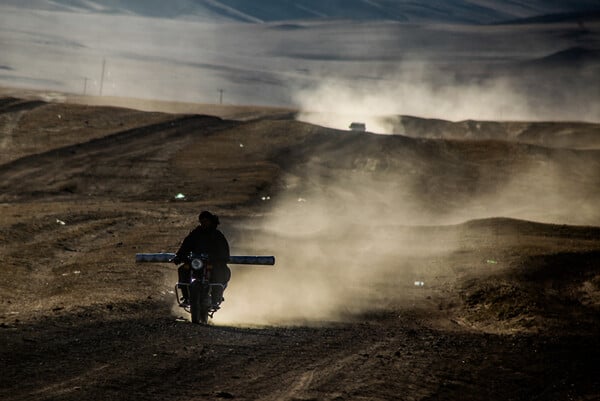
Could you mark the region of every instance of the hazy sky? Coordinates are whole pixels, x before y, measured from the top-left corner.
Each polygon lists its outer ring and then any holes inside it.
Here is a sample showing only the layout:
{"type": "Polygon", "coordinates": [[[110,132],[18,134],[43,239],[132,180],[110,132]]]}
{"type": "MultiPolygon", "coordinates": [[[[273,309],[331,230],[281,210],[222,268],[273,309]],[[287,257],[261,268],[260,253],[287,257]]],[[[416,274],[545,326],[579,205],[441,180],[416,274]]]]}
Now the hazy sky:
{"type": "Polygon", "coordinates": [[[600,40],[598,21],[579,19],[558,24],[480,26],[476,25],[414,24],[378,21],[374,22],[320,21],[289,24],[257,24],[213,22],[120,15],[29,10],[0,4],[0,85],[52,90],[91,95],[118,96],[210,103],[219,102],[221,92],[225,103],[297,106],[307,111],[370,116],[377,114],[402,114],[451,119],[569,119],[598,121],[600,117],[598,88],[600,40]]]}

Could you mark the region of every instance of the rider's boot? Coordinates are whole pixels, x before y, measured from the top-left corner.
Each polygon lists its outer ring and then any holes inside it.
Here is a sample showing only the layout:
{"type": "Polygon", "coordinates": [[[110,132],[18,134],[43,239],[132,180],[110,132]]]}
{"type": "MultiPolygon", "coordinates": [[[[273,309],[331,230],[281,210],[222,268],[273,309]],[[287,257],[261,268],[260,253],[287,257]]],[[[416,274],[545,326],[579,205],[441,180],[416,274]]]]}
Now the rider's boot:
{"type": "Polygon", "coordinates": [[[222,287],[218,286],[213,286],[213,288],[211,292],[212,301],[212,305],[213,309],[219,309],[220,305],[220,303],[224,300],[223,295],[224,290],[222,287]]]}
{"type": "Polygon", "coordinates": [[[189,305],[189,286],[187,285],[180,285],[179,288],[181,289],[181,293],[180,304],[185,305],[189,305]]]}

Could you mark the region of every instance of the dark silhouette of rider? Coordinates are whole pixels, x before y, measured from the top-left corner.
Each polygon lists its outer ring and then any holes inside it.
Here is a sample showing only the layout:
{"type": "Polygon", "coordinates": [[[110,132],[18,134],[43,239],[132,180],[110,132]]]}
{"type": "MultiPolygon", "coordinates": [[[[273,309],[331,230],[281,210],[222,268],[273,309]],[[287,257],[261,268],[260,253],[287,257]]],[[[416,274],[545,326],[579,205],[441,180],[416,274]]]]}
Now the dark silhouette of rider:
{"type": "MultiPolygon", "coordinates": [[[[178,264],[186,260],[186,256],[191,252],[195,254],[204,254],[208,255],[209,263],[213,266],[210,279],[210,283],[219,283],[223,286],[212,286],[212,301],[214,310],[218,308],[223,299],[223,292],[227,284],[231,277],[231,272],[227,264],[230,257],[229,245],[223,233],[216,228],[220,223],[218,216],[208,211],[202,211],[198,217],[200,225],[190,232],[183,241],[173,260],[174,263],[178,264]]],[[[178,267],[179,282],[184,283],[190,283],[191,267],[189,263],[185,263],[178,267]]],[[[188,303],[189,299],[189,294],[187,286],[182,289],[183,303],[188,303]]]]}

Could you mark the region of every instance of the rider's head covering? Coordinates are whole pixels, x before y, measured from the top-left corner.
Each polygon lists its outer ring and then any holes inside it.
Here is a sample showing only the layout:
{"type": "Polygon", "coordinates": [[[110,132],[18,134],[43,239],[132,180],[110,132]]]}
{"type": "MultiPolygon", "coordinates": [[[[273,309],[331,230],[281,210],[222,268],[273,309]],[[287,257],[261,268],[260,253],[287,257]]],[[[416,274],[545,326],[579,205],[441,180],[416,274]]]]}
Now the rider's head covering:
{"type": "Polygon", "coordinates": [[[206,219],[210,220],[215,227],[219,225],[220,224],[219,217],[216,215],[208,211],[202,211],[199,215],[198,220],[206,219]]]}

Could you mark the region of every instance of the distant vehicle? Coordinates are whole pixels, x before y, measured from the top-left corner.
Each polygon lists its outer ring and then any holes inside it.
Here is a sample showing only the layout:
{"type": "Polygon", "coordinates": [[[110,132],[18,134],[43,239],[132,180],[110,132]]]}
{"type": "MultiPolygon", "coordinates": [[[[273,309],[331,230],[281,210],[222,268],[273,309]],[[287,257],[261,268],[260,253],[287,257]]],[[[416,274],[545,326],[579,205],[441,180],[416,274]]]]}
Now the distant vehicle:
{"type": "MultiPolygon", "coordinates": [[[[199,255],[190,253],[184,262],[190,264],[192,272],[190,282],[183,283],[181,282],[176,283],[174,291],[178,305],[191,315],[191,323],[208,324],[208,317],[213,318],[214,314],[221,307],[213,305],[211,292],[214,286],[223,286],[223,284],[210,282],[210,277],[212,269],[212,265],[207,255],[201,254],[199,255]],[[180,301],[183,291],[189,294],[189,303],[185,304],[180,301]]],[[[275,265],[275,257],[271,256],[231,256],[228,263],[235,264],[266,265],[275,265]]],[[[142,262],[157,263],[171,262],[176,255],[173,253],[138,253],[136,256],[136,262],[140,263],[142,262]]]]}
{"type": "Polygon", "coordinates": [[[366,130],[366,124],[364,123],[356,122],[352,122],[349,127],[351,131],[360,132],[365,132],[366,130]]]}

